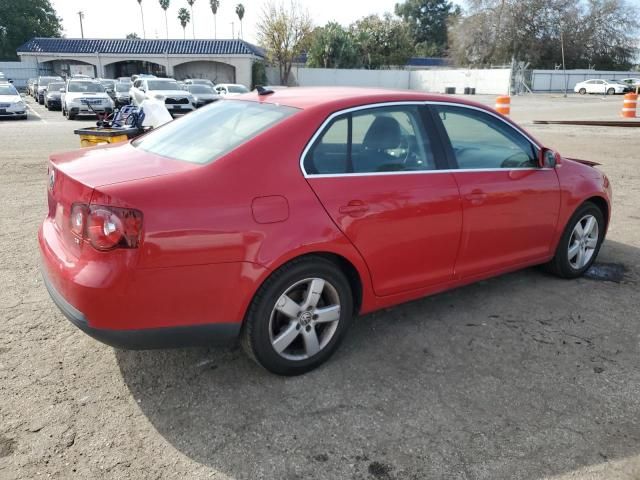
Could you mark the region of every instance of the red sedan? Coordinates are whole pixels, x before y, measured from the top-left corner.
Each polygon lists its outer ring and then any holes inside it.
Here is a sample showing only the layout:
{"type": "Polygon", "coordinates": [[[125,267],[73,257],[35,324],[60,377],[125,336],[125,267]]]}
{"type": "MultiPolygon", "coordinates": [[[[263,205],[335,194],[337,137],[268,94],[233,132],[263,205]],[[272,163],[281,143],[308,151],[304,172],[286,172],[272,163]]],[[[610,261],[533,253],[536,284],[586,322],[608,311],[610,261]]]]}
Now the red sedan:
{"type": "Polygon", "coordinates": [[[592,163],[561,158],[508,119],[479,104],[420,93],[357,89],[291,89],[248,94],[216,103],[128,143],[51,156],[48,189],[49,212],[38,233],[45,282],[55,303],[76,326],[102,342],[121,348],[153,348],[227,342],[240,338],[248,354],[271,372],[287,375],[301,374],[321,364],[335,351],[355,316],[529,266],[543,264],[563,278],[580,277],[595,261],[609,224],[611,191],[608,179],[592,163]]]}

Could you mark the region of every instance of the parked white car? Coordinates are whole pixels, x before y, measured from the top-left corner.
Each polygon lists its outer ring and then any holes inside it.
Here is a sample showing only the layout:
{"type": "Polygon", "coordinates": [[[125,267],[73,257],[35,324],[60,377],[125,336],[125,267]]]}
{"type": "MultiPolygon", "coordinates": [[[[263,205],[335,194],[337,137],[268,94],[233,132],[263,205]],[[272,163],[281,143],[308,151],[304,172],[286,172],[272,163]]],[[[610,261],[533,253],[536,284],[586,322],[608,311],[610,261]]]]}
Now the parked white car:
{"type": "Polygon", "coordinates": [[[100,82],[93,80],[77,79],[72,79],[67,82],[66,87],[62,92],[61,100],[62,108],[62,113],[70,120],[74,120],[78,115],[109,114],[113,112],[114,108],[114,103],[100,82]]]}
{"type": "Polygon", "coordinates": [[[630,90],[629,86],[621,83],[617,80],[590,79],[579,83],[574,87],[574,92],[581,94],[606,94],[610,95],[617,94],[623,94],[630,90]]]}
{"type": "Polygon", "coordinates": [[[146,99],[156,99],[160,96],[164,98],[166,108],[172,115],[177,114],[186,114],[196,109],[196,102],[192,94],[180,88],[176,80],[172,79],[150,78],[138,78],[133,84],[130,90],[130,97],[133,103],[138,106],[146,99]]]}
{"type": "Polygon", "coordinates": [[[16,88],[11,84],[7,82],[5,83],[0,83],[0,118],[8,117],[22,119],[27,119],[27,107],[16,88]]]}
{"type": "Polygon", "coordinates": [[[240,84],[216,84],[215,89],[219,95],[224,96],[235,96],[247,93],[249,93],[249,89],[245,86],[240,84]]]}

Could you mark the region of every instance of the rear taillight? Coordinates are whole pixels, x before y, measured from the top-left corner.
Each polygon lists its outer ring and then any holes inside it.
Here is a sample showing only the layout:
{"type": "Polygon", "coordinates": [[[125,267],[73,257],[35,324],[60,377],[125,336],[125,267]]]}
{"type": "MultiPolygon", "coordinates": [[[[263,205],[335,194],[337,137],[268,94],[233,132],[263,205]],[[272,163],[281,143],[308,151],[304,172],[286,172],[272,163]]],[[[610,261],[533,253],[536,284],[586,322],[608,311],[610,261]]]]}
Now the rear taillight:
{"type": "Polygon", "coordinates": [[[142,230],[142,214],[139,210],[116,207],[80,204],[74,204],[71,209],[70,222],[70,231],[79,238],[90,243],[95,248],[102,251],[111,250],[117,248],[135,248],[139,246],[142,230]]]}

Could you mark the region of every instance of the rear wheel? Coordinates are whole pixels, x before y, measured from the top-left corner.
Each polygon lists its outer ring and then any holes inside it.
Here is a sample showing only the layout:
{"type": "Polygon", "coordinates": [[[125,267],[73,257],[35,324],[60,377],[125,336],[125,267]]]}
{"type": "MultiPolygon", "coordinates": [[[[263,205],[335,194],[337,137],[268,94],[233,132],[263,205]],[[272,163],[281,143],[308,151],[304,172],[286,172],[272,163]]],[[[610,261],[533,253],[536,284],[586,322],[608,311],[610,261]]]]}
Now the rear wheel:
{"type": "Polygon", "coordinates": [[[585,88],[581,88],[579,91],[579,94],[584,95],[587,93],[585,88]]]}
{"type": "Polygon", "coordinates": [[[275,374],[291,376],[305,373],[319,366],[332,355],[345,335],[353,317],[353,299],[351,287],[346,277],[336,265],[322,257],[309,257],[288,263],[266,280],[255,296],[249,309],[243,330],[242,343],[245,350],[258,364],[275,374]]]}
{"type": "Polygon", "coordinates": [[[615,89],[613,88],[611,88],[607,90],[607,94],[610,95],[615,95],[615,89]]]}
{"type": "Polygon", "coordinates": [[[591,266],[595,262],[603,241],[606,227],[603,212],[594,204],[586,201],[574,214],[568,223],[558,246],[554,258],[546,267],[553,273],[563,278],[576,278],[583,275],[591,266]]]}

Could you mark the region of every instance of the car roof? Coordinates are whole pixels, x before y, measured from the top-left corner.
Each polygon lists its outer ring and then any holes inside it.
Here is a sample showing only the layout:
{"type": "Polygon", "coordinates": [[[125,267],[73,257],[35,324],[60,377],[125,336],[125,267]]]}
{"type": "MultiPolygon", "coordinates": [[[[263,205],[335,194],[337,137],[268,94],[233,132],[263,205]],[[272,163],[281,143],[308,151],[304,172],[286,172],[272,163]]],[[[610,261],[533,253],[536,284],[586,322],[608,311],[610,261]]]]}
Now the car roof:
{"type": "Polygon", "coordinates": [[[279,104],[301,109],[309,109],[319,107],[325,107],[335,111],[365,105],[392,102],[425,102],[429,101],[454,103],[488,109],[485,105],[457,97],[446,95],[440,95],[417,91],[351,87],[295,87],[284,89],[275,90],[273,94],[261,96],[255,91],[235,97],[234,100],[252,100],[266,103],[279,104]]]}

